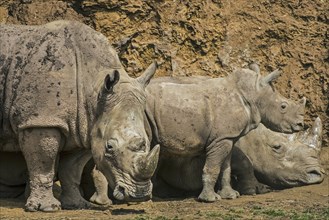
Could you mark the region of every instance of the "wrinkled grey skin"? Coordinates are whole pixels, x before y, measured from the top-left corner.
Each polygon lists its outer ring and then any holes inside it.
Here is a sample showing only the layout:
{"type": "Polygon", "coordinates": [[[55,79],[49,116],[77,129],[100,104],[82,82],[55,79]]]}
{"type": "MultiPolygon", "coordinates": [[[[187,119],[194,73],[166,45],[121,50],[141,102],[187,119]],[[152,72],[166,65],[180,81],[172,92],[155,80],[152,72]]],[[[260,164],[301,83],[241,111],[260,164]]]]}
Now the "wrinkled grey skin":
{"type": "Polygon", "coordinates": [[[274,130],[289,133],[301,130],[303,126],[303,115],[305,103],[304,98],[298,103],[288,100],[273,90],[269,83],[279,75],[277,70],[265,77],[260,76],[258,66],[251,66],[253,70],[245,69],[240,69],[225,78],[207,79],[201,79],[197,82],[181,83],[185,80],[176,83],[171,80],[154,80],[147,89],[147,113],[153,134],[153,142],[161,144],[161,154],[156,178],[165,180],[167,184],[179,189],[191,191],[202,189],[198,199],[205,202],[211,202],[221,198],[235,198],[240,194],[231,188],[230,182],[231,172],[230,162],[232,146],[238,139],[257,127],[261,121],[268,127],[274,130]],[[220,171],[221,190],[218,195],[214,190],[220,171]],[[181,172],[174,170],[184,165],[188,165],[189,169],[181,172]]]}
{"type": "Polygon", "coordinates": [[[118,191],[116,197],[121,200],[140,199],[147,199],[151,196],[152,186],[150,179],[154,172],[158,161],[159,147],[157,146],[150,152],[149,141],[144,127],[145,93],[145,88],[157,67],[153,63],[140,78],[134,79],[130,78],[123,68],[116,53],[107,40],[105,36],[80,23],[65,21],[56,21],[40,26],[0,25],[0,152],[22,152],[28,168],[30,183],[30,194],[25,206],[27,211],[55,211],[60,209],[61,205],[65,208],[88,208],[91,204],[83,199],[79,192],[80,177],[85,164],[92,156],[100,170],[104,173],[110,185],[118,191]],[[58,173],[62,189],[61,204],[52,194],[53,180],[57,163],[59,164],[58,173]]]}
{"type": "Polygon", "coordinates": [[[238,140],[233,149],[232,158],[232,172],[236,179],[235,188],[242,194],[246,194],[250,195],[267,192],[269,188],[263,185],[263,183],[275,189],[280,189],[320,183],[324,180],[324,170],[320,163],[320,154],[322,142],[322,124],[319,117],[314,122],[312,127],[305,131],[293,134],[284,134],[271,131],[261,124],[257,128],[238,140]]]}

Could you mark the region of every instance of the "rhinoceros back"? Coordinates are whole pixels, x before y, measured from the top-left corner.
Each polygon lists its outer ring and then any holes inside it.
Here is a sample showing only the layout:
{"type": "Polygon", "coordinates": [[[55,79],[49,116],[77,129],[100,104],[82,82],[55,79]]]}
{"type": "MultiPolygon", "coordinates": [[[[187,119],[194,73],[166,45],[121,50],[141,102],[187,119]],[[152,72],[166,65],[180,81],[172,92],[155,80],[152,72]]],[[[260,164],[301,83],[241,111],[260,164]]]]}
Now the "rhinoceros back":
{"type": "Polygon", "coordinates": [[[0,139],[15,138],[19,129],[34,127],[59,127],[65,135],[70,138],[69,142],[78,145],[87,145],[88,140],[88,127],[92,118],[92,110],[96,99],[99,86],[107,73],[105,69],[122,68],[117,56],[105,37],[87,26],[77,22],[57,21],[40,26],[0,25],[0,120],[1,124],[0,131],[0,139]]]}

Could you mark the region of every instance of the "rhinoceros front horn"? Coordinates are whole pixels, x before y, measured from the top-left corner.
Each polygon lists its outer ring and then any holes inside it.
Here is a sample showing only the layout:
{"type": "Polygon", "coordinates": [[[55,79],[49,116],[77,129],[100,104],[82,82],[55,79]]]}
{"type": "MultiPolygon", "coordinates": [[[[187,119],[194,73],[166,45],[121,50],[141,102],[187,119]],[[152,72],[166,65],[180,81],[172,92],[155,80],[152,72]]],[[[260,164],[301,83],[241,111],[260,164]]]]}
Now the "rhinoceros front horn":
{"type": "Polygon", "coordinates": [[[160,147],[159,145],[156,145],[147,155],[143,156],[140,159],[137,165],[138,167],[139,174],[142,179],[150,179],[153,175],[157,166],[159,157],[160,147]]]}
{"type": "Polygon", "coordinates": [[[313,126],[305,131],[300,132],[297,137],[299,141],[300,141],[305,144],[320,151],[321,150],[322,140],[322,122],[320,118],[318,116],[314,122],[313,121],[313,126]]]}
{"type": "Polygon", "coordinates": [[[322,122],[320,118],[318,117],[317,117],[312,126],[311,131],[307,139],[309,139],[310,144],[308,145],[313,145],[317,150],[321,150],[322,142],[322,122]]]}

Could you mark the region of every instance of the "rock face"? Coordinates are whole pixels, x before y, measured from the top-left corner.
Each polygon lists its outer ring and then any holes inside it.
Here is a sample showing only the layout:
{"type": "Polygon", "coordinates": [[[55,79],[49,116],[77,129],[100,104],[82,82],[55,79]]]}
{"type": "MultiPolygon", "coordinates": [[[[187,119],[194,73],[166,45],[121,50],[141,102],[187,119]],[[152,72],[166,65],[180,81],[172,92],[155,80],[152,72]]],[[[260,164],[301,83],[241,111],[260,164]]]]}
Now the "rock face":
{"type": "Polygon", "coordinates": [[[295,99],[305,96],[307,99],[305,124],[310,125],[317,115],[324,121],[324,147],[328,146],[329,78],[327,71],[329,67],[328,46],[328,33],[327,28],[328,18],[326,2],[321,0],[296,2],[291,0],[281,1],[264,0],[260,1],[246,1],[240,0],[234,1],[222,0],[192,2],[188,1],[176,2],[159,1],[153,2],[122,0],[107,1],[101,0],[69,0],[63,1],[47,0],[38,0],[23,1],[5,0],[0,2],[0,22],[22,24],[41,24],[58,19],[66,19],[82,21],[107,36],[117,49],[119,56],[128,72],[136,74],[146,67],[150,59],[157,59],[159,66],[158,75],[199,75],[220,76],[227,75],[235,66],[239,66],[255,61],[269,72],[278,66],[287,74],[278,80],[276,88],[287,97],[295,99]]]}

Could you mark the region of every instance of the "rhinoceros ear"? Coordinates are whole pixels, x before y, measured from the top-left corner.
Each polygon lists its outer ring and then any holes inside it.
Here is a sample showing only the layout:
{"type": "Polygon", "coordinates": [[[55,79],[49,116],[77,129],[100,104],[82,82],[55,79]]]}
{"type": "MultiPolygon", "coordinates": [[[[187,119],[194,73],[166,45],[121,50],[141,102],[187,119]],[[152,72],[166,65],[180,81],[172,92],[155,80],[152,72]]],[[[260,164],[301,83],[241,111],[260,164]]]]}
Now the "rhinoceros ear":
{"type": "Polygon", "coordinates": [[[274,70],[274,71],[270,73],[266,76],[262,78],[260,84],[263,86],[265,86],[271,82],[276,79],[281,75],[281,71],[278,69],[274,70]]]}
{"type": "Polygon", "coordinates": [[[259,65],[255,63],[251,63],[250,65],[249,63],[249,69],[252,70],[258,74],[260,74],[260,70],[259,65]]]}
{"type": "Polygon", "coordinates": [[[137,81],[142,84],[144,88],[148,85],[151,79],[155,73],[155,72],[157,68],[157,64],[155,60],[145,71],[141,76],[137,78],[137,81]]]}
{"type": "Polygon", "coordinates": [[[107,92],[113,92],[113,87],[116,85],[120,78],[120,75],[118,70],[115,70],[111,73],[106,75],[104,82],[104,87],[107,92]]]}

